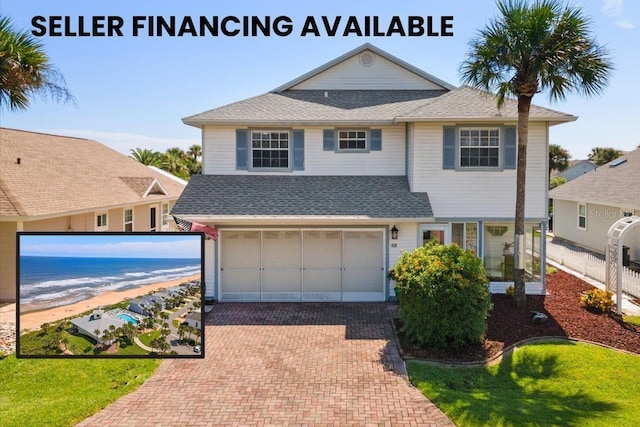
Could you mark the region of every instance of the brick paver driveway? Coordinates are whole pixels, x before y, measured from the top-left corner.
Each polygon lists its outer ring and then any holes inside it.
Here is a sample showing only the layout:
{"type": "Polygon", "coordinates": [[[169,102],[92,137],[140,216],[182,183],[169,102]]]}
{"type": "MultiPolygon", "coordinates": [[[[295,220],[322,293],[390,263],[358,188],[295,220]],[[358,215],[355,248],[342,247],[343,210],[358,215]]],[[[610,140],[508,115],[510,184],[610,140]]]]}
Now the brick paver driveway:
{"type": "Polygon", "coordinates": [[[206,318],[205,360],[167,359],[149,380],[136,391],[124,397],[80,424],[90,426],[159,425],[172,426],[238,425],[247,426],[274,425],[330,425],[451,426],[450,420],[406,381],[389,319],[391,306],[385,304],[364,304],[260,303],[250,304],[227,303],[217,305],[206,318]]]}

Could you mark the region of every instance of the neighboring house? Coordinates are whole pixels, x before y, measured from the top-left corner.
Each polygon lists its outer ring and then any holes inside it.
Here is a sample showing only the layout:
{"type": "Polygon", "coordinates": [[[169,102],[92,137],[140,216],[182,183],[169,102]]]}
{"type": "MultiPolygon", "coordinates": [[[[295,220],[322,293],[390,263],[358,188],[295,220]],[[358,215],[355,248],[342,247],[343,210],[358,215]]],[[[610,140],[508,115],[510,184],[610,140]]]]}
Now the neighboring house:
{"type": "Polygon", "coordinates": [[[166,288],[165,291],[166,292],[174,296],[184,296],[187,294],[187,290],[185,287],[177,286],[171,286],[173,287],[166,288]]]}
{"type": "Polygon", "coordinates": [[[16,232],[21,231],[155,231],[168,230],[175,226],[168,213],[184,188],[183,184],[95,141],[85,139],[0,128],[0,301],[15,301],[16,279],[15,259],[16,241],[16,232]]]}
{"type": "MultiPolygon", "coordinates": [[[[516,183],[516,151],[517,100],[507,99],[502,109],[497,109],[495,97],[468,87],[457,88],[367,43],[270,92],[182,119],[184,123],[202,129],[203,174],[192,178],[171,213],[219,229],[219,239],[205,241],[205,270],[206,296],[225,301],[384,301],[394,293],[386,273],[395,264],[402,250],[411,250],[433,238],[443,243],[454,242],[479,254],[491,277],[493,291],[504,291],[513,277],[513,254],[502,249],[513,242],[516,183]]],[[[548,156],[548,127],[577,119],[573,116],[533,105],[530,113],[526,205],[527,265],[527,293],[542,293],[545,289],[543,237],[547,222],[548,156]]]]}
{"type": "Polygon", "coordinates": [[[185,317],[185,323],[197,329],[201,329],[202,323],[202,314],[200,309],[199,309],[187,314],[185,317]]]}
{"type": "MultiPolygon", "coordinates": [[[[624,216],[640,215],[640,149],[637,149],[600,167],[594,171],[556,188],[549,193],[549,197],[553,199],[554,211],[554,236],[604,255],[607,241],[607,233],[612,224],[624,216]]],[[[625,237],[624,246],[630,247],[630,260],[640,260],[640,230],[635,230],[625,237]]]]}
{"type": "Polygon", "coordinates": [[[161,296],[154,293],[155,294],[146,295],[132,299],[129,303],[128,309],[133,312],[147,316],[151,315],[154,308],[159,303],[159,311],[166,309],[166,304],[164,300],[161,296]]]}
{"type": "Polygon", "coordinates": [[[113,315],[105,314],[103,310],[94,310],[91,314],[81,317],[71,319],[70,322],[77,327],[79,333],[87,336],[93,339],[100,344],[109,345],[115,341],[115,339],[107,340],[102,340],[103,333],[105,330],[109,330],[111,326],[115,327],[116,329],[124,326],[126,322],[113,315]],[[96,330],[101,333],[96,334],[96,330]]]}
{"type": "Polygon", "coordinates": [[[553,170],[550,177],[561,176],[567,179],[568,182],[576,178],[592,171],[596,170],[598,166],[594,163],[589,160],[572,160],[569,164],[569,168],[563,171],[553,170]]]}

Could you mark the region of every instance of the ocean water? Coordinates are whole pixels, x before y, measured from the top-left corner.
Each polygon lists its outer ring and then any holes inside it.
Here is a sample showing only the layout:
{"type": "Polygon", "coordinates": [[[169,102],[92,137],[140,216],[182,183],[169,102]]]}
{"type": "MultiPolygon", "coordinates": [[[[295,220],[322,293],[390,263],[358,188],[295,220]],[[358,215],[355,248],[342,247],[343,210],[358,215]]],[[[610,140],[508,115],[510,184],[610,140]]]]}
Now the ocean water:
{"type": "Polygon", "coordinates": [[[114,258],[45,257],[33,256],[20,256],[19,292],[21,311],[40,310],[73,303],[87,299],[108,291],[122,291],[150,284],[164,282],[198,274],[200,274],[200,259],[114,258]]]}

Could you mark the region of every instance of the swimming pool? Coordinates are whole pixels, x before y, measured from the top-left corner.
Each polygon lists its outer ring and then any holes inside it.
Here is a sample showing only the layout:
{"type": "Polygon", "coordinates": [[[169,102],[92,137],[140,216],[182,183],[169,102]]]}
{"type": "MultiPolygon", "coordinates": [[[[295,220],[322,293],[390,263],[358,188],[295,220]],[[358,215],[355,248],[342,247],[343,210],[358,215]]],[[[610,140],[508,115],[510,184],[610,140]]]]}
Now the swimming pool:
{"type": "Polygon", "coordinates": [[[137,325],[137,320],[127,314],[121,313],[122,314],[118,314],[118,318],[119,318],[133,325],[137,325]]]}

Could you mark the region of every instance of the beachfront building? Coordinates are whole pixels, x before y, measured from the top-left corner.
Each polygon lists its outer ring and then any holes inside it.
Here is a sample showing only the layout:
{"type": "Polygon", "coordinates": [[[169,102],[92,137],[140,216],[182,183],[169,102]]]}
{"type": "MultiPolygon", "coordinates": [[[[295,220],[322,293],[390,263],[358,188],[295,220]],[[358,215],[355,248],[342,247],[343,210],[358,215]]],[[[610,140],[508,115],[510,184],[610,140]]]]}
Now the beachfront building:
{"type": "MultiPolygon", "coordinates": [[[[518,101],[508,97],[500,110],[493,95],[464,86],[457,88],[367,43],[269,92],[184,118],[183,122],[201,130],[204,156],[202,174],[192,178],[172,211],[176,216],[219,229],[219,239],[205,241],[205,297],[225,301],[384,301],[394,295],[394,285],[386,273],[404,250],[411,250],[431,240],[446,244],[454,242],[480,256],[490,277],[492,292],[502,292],[514,282],[514,212],[516,189],[518,101]]],[[[548,147],[550,126],[576,120],[574,116],[534,105],[530,107],[526,194],[526,292],[545,295],[545,236],[548,212],[548,147]]]]}
{"type": "Polygon", "coordinates": [[[187,314],[185,317],[185,323],[197,329],[201,329],[202,325],[202,314],[200,309],[199,309],[187,314]]]}
{"type": "Polygon", "coordinates": [[[71,319],[70,322],[78,329],[78,333],[89,337],[96,341],[98,344],[109,345],[115,341],[115,338],[108,340],[103,340],[102,336],[105,330],[109,330],[112,326],[116,329],[125,325],[126,321],[115,315],[111,315],[100,309],[96,309],[91,314],[81,317],[71,319]]]}
{"type": "Polygon", "coordinates": [[[15,301],[16,279],[16,231],[58,231],[62,232],[111,231],[167,231],[176,229],[169,213],[187,183],[167,173],[144,165],[95,141],[85,139],[0,128],[0,301],[15,301]]]}
{"type": "Polygon", "coordinates": [[[129,303],[128,309],[135,313],[141,314],[145,316],[149,316],[152,314],[152,310],[157,306],[160,312],[166,308],[166,304],[164,300],[161,296],[155,294],[146,295],[132,299],[129,303]]]}

